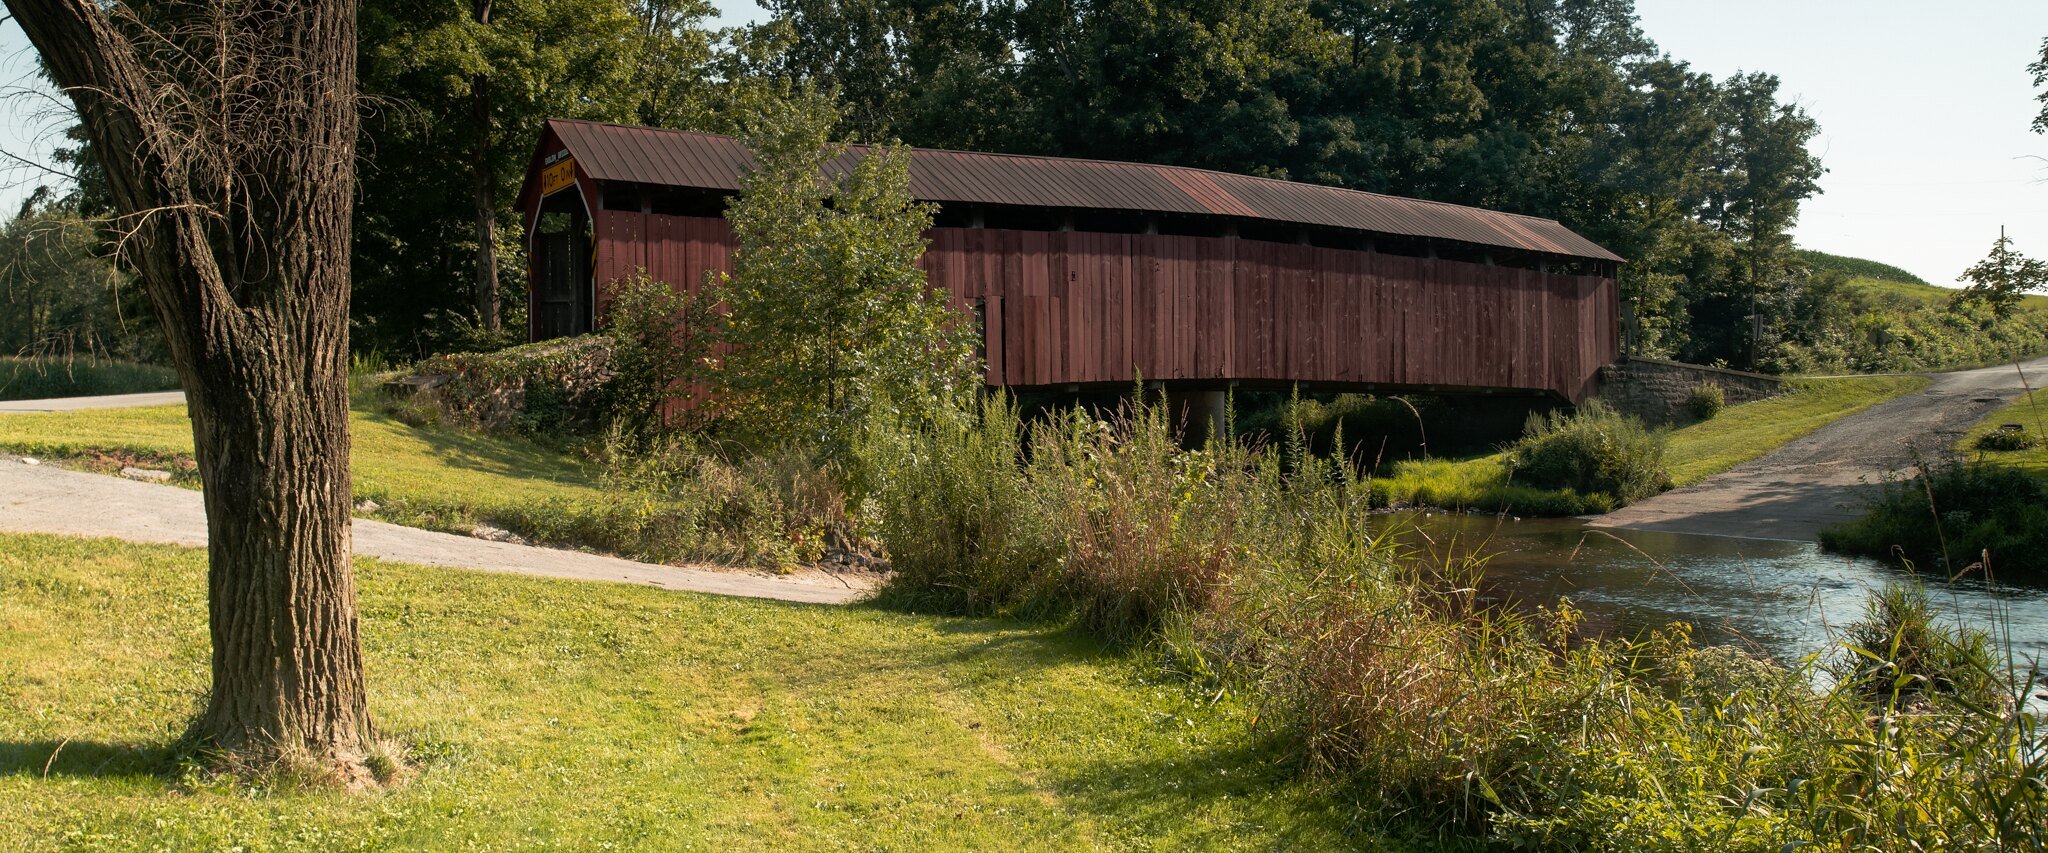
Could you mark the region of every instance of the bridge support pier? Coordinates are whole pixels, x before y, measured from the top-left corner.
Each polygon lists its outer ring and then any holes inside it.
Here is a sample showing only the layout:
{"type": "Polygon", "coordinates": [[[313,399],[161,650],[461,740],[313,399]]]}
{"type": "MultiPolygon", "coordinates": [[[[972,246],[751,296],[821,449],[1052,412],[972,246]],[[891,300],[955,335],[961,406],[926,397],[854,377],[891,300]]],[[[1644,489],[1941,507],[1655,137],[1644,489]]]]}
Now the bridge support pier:
{"type": "Polygon", "coordinates": [[[1169,397],[1173,403],[1172,411],[1178,426],[1182,431],[1182,440],[1188,447],[1199,448],[1212,438],[1221,438],[1228,433],[1228,417],[1227,392],[1222,390],[1189,390],[1169,393],[1169,397]]]}

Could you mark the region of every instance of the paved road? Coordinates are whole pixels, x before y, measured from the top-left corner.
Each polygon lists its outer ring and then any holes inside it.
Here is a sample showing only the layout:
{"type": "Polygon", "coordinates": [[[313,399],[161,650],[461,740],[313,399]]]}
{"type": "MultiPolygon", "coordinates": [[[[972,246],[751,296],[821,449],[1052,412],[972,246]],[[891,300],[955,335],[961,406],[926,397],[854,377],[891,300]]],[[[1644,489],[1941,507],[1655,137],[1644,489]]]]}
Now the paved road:
{"type": "MultiPolygon", "coordinates": [[[[1855,517],[1862,497],[1888,473],[1910,469],[1917,453],[1929,459],[1952,457],[1954,445],[1968,429],[2024,392],[2020,376],[2012,365],[1929,375],[1934,384],[1922,391],[1904,395],[1832,423],[1769,454],[1694,485],[1663,494],[1591,521],[1594,526],[1811,542],[1822,528],[1855,517]]],[[[2022,363],[2027,383],[2048,394],[2048,357],[2022,363]]]]}
{"type": "Polygon", "coordinates": [[[185,402],[183,391],[168,391],[135,394],[58,398],[34,400],[0,401],[0,413],[70,411],[86,409],[139,407],[176,404],[185,402]]]}
{"type": "MultiPolygon", "coordinates": [[[[649,564],[586,553],[497,542],[360,519],[354,521],[355,553],[403,562],[548,577],[632,583],[703,593],[809,603],[844,604],[865,595],[864,584],[848,585],[821,573],[788,578],[710,568],[688,568],[649,564]]],[[[131,541],[196,546],[206,545],[206,524],[200,493],[191,490],[24,463],[16,457],[0,454],[0,531],[117,538],[131,541]]]]}

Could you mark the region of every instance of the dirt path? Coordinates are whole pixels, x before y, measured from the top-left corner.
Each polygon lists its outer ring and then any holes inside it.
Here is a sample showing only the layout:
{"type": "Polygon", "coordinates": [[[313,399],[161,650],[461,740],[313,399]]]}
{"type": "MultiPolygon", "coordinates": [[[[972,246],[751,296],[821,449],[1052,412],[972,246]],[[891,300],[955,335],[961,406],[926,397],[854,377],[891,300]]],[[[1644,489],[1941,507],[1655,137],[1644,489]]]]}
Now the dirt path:
{"type": "MultiPolygon", "coordinates": [[[[357,518],[353,524],[356,554],[403,562],[548,577],[632,583],[703,593],[809,603],[843,604],[866,595],[870,585],[815,571],[787,578],[751,572],[655,565],[587,553],[488,541],[357,518]]],[[[206,524],[199,491],[24,463],[18,456],[0,455],[0,531],[117,538],[130,541],[204,547],[206,543],[206,524]]]]}
{"type": "MultiPolygon", "coordinates": [[[[1948,457],[1959,438],[1982,419],[2023,393],[2022,383],[2013,366],[2006,366],[1928,375],[1934,383],[1926,390],[1901,396],[1835,422],[1766,455],[1694,485],[1649,499],[1592,521],[1592,526],[1811,542],[1823,527],[1854,517],[1861,497],[1888,473],[1909,469],[1918,453],[1930,459],[1948,457]]],[[[2023,363],[2027,382],[2041,394],[2048,377],[2048,357],[2023,363]]]]}

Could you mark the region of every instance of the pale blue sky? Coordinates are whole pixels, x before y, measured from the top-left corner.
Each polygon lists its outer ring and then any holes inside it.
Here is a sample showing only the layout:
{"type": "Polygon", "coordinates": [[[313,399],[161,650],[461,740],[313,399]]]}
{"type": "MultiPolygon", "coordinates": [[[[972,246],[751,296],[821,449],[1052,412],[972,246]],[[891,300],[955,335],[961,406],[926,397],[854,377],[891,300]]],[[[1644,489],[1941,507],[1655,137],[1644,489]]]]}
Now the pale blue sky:
{"type": "MultiPolygon", "coordinates": [[[[2048,34],[2048,3],[2041,0],[1964,0],[1936,5],[1898,0],[1637,0],[1644,30],[1670,54],[1718,76],[1741,70],[1765,70],[1783,79],[1783,91],[1820,120],[1822,132],[1812,146],[1830,172],[1820,180],[1824,193],[1806,204],[1796,235],[1802,246],[1896,263],[1936,283],[1947,283],[1985,252],[2003,224],[2025,253],[2048,257],[2048,158],[2048,137],[2028,132],[2029,120],[2039,109],[2025,69],[2048,34]]],[[[17,26],[0,23],[0,83],[12,84],[12,96],[0,102],[0,152],[44,162],[61,119],[30,73],[34,65],[17,26]]],[[[0,166],[0,212],[9,213],[35,182],[49,180],[29,168],[0,166]]],[[[755,19],[761,12],[750,0],[716,0],[726,23],[755,19]]]]}

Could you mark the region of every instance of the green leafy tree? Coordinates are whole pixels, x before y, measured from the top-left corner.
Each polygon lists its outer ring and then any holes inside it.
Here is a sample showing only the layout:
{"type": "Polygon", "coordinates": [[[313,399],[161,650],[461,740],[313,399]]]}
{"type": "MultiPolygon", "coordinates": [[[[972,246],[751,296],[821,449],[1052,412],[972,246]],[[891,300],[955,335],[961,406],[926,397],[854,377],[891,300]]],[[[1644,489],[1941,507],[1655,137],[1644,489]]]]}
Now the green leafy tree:
{"type": "Polygon", "coordinates": [[[1621,278],[1645,353],[1744,364],[1765,358],[1784,325],[1805,284],[1789,236],[1801,204],[1818,190],[1819,164],[1804,148],[1816,129],[1810,116],[1781,99],[1776,79],[1759,73],[1717,80],[1665,55],[1640,31],[1632,0],[1256,0],[1113,0],[1017,4],[918,0],[779,0],[772,7],[789,40],[777,73],[843,93],[851,108],[841,130],[867,136],[894,134],[913,144],[1142,161],[1220,169],[1491,207],[1559,219],[1631,259],[1621,278]]]}
{"type": "Polygon", "coordinates": [[[927,146],[986,150],[1006,148],[1019,130],[1023,104],[1013,71],[1018,60],[1010,36],[1015,15],[1011,4],[981,0],[763,0],[775,19],[780,47],[771,59],[775,75],[838,91],[842,107],[839,133],[857,139],[907,138],[927,146]]]}
{"type": "Polygon", "coordinates": [[[756,163],[727,214],[737,238],[731,269],[704,298],[727,311],[719,336],[727,351],[712,378],[720,405],[746,434],[766,443],[823,441],[829,450],[846,449],[869,417],[884,407],[919,408],[970,386],[975,373],[970,320],[948,306],[945,291],[928,284],[916,262],[927,247],[921,233],[931,225],[932,206],[912,201],[908,188],[908,151],[898,146],[875,146],[840,159],[846,148],[828,143],[837,115],[821,97],[801,97],[766,103],[744,136],[756,163]]]}
{"type": "MultiPolygon", "coordinates": [[[[2036,87],[2048,87],[2048,38],[2043,38],[2040,60],[2030,65],[2028,70],[2033,74],[2033,82],[2036,87]]],[[[2041,112],[2035,118],[2032,125],[2034,132],[2048,134],[2048,88],[2044,90],[2037,98],[2042,104],[2041,112]]]]}
{"type": "Polygon", "coordinates": [[[65,202],[43,204],[49,192],[38,192],[25,203],[20,214],[0,229],[0,355],[112,357],[131,360],[163,361],[162,341],[138,284],[101,252],[102,234],[95,223],[82,217],[65,202]]]}
{"type": "Polygon", "coordinates": [[[1989,307],[1997,319],[2006,319],[2017,308],[2023,295],[2031,291],[2048,289],[2048,262],[2028,257],[2012,249],[2012,240],[2001,231],[1989,254],[1961,274],[1960,279],[1970,284],[1954,298],[1956,303],[1977,303],[1989,307]]]}
{"type": "Polygon", "coordinates": [[[364,92],[375,108],[367,123],[355,271],[358,286],[357,331],[367,344],[400,351],[441,349],[466,317],[488,333],[499,330],[502,270],[516,270],[520,252],[503,235],[515,232],[514,196],[543,120],[554,117],[664,124],[684,114],[710,56],[713,35],[699,26],[711,7],[698,0],[371,0],[362,9],[361,69],[364,92]]]}
{"type": "Polygon", "coordinates": [[[613,285],[602,330],[612,341],[612,379],[607,385],[609,415],[615,425],[636,438],[647,438],[666,430],[680,418],[701,418],[712,404],[701,394],[711,337],[709,311],[688,293],[642,274],[613,285]]]}

